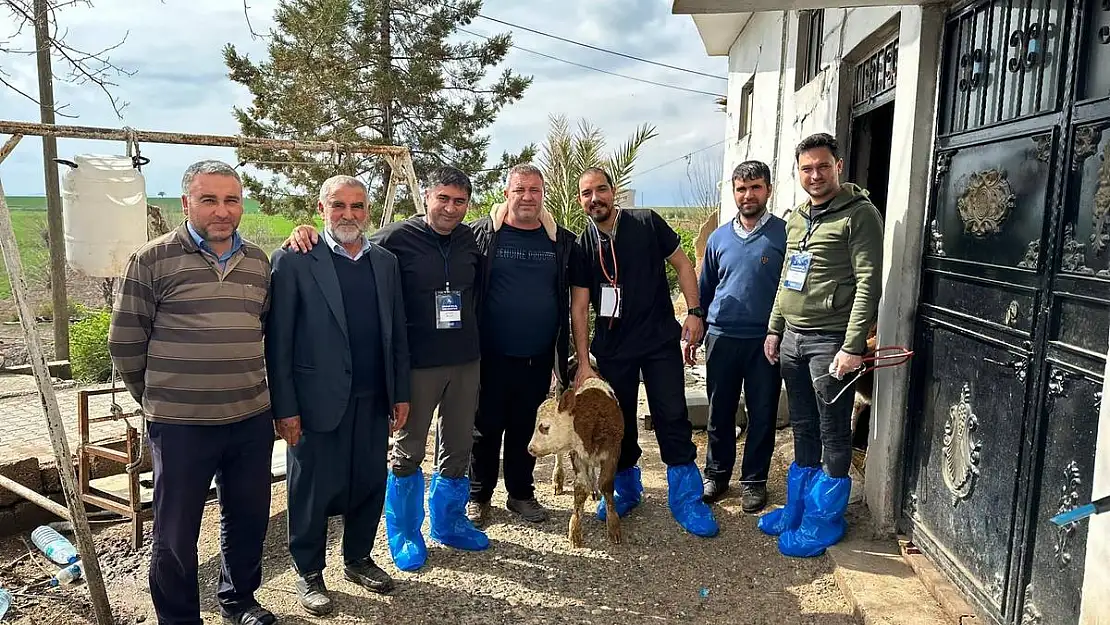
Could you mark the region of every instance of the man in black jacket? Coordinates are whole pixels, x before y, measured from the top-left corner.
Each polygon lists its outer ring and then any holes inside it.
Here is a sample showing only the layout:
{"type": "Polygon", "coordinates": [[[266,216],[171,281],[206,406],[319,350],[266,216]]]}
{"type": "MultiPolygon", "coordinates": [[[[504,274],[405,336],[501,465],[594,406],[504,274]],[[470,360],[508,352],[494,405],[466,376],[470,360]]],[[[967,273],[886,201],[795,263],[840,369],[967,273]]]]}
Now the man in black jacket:
{"type": "MultiPolygon", "coordinates": [[[[386,533],[394,562],[400,570],[416,571],[426,562],[427,548],[420,531],[424,516],[424,478],[421,467],[430,426],[436,417],[438,449],[427,492],[431,539],[456,549],[483,550],[489,547],[489,539],[464,516],[470,488],[468,475],[480,373],[477,302],[481,278],[481,258],[472,229],[461,222],[469,207],[472,185],[465,173],[450,166],[432,171],[423,194],[428,213],[386,225],[369,238],[395,255],[399,262],[407,323],[411,365],[411,407],[406,425],[397,432],[391,455],[385,505],[386,533]]],[[[310,249],[318,236],[310,226],[298,226],[287,242],[297,249],[310,249]]]]}
{"type": "Polygon", "coordinates": [[[332,601],[323,579],[329,516],[342,514],[344,577],[375,592],[387,592],[393,581],[370,557],[382,512],[386,487],[386,460],[389,431],[403,426],[409,412],[410,370],[406,323],[398,261],[393,254],[367,240],[365,233],[369,217],[364,184],[351,176],[334,176],[321,187],[319,209],[325,223],[324,244],[303,255],[282,248],[274,252],[270,310],[265,334],[267,366],[276,428],[287,444],[289,548],[297,575],[296,589],[301,605],[314,616],[332,612],[332,601]]]}
{"type": "Polygon", "coordinates": [[[504,438],[504,476],[508,499],[505,507],[531,522],[544,522],[549,514],[534,498],[534,458],[527,450],[539,407],[550,389],[553,364],[562,385],[568,384],[569,314],[569,286],[567,270],[575,235],[558,225],[543,208],[543,175],[537,167],[523,163],[510,169],[504,203],[496,204],[490,214],[471,224],[483,259],[482,290],[480,294],[481,381],[470,470],[471,485],[467,516],[475,525],[485,522],[498,478],[498,463],[504,438]]]}

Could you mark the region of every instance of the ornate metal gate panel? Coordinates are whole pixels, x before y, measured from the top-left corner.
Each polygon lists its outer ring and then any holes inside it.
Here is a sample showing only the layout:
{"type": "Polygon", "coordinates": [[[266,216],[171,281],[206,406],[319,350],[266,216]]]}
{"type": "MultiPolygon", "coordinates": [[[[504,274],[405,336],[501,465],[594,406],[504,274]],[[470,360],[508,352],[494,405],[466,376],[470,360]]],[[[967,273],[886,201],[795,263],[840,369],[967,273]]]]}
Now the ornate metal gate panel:
{"type": "Polygon", "coordinates": [[[1058,529],[1047,521],[1060,510],[1089,501],[1101,388],[1110,331],[1110,0],[982,0],[954,8],[947,21],[928,243],[924,260],[906,459],[903,522],[917,543],[977,602],[984,618],[1009,625],[1076,625],[1078,621],[1086,542],[1086,523],[1058,529]]]}

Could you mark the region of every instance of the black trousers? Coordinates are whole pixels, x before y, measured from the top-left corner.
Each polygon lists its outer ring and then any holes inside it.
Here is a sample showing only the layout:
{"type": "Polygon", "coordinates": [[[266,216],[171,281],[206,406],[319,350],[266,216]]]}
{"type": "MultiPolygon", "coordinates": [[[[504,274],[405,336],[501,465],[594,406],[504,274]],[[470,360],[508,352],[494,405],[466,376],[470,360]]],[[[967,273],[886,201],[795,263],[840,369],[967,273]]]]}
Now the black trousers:
{"type": "Polygon", "coordinates": [[[525,500],[534,498],[534,480],[533,475],[536,459],[526,450],[535,426],[538,408],[547,396],[551,383],[554,360],[554,353],[525,359],[484,353],[481,362],[481,378],[470,471],[470,500],[484,503],[491,500],[498,478],[502,439],[504,439],[503,467],[506,490],[512,499],[525,500]]]}
{"type": "Polygon", "coordinates": [[[685,373],[680,344],[676,339],[641,357],[633,359],[597,358],[598,372],[613,388],[624,417],[624,434],[618,471],[635,466],[642,454],[638,441],[637,411],[639,382],[642,375],[654,429],[660,449],[661,460],[668,466],[684,465],[696,461],[696,447],[692,441],[692,427],[689,419],[685,394],[685,373]]]}
{"type": "Polygon", "coordinates": [[[223,615],[230,616],[256,604],[253,594],[261,585],[261,559],[269,518],[271,491],[271,458],[274,440],[272,414],[268,412],[229,425],[185,425],[150,423],[148,429],[154,476],[153,510],[154,514],[152,558],[149,575],[150,590],[159,625],[201,625],[199,601],[197,545],[205,503],[214,476],[221,510],[221,546],[222,562],[217,593],[223,615]]]}
{"type": "Polygon", "coordinates": [[[801,467],[818,467],[824,465],[825,471],[831,478],[848,477],[852,455],[851,440],[851,418],[854,400],[854,388],[855,373],[849,373],[842,381],[827,375],[830,365],[843,343],[844,333],[799,333],[788,329],[784,334],[780,348],[781,371],[786,384],[790,416],[795,442],[795,462],[801,467]],[[839,393],[841,398],[832,402],[839,393]]]}
{"type": "Polygon", "coordinates": [[[297,446],[287,448],[288,485],[287,490],[289,551],[297,570],[301,575],[324,570],[329,516],[343,516],[342,554],[345,564],[355,563],[370,555],[384,506],[387,472],[387,452],[389,433],[389,409],[386,401],[374,396],[350,397],[343,417],[336,429],[326,432],[305,430],[297,446]]]}
{"type": "Polygon", "coordinates": [[[739,339],[711,334],[706,337],[706,375],[709,400],[708,443],[705,477],[724,484],[731,480],[736,458],[735,425],[742,387],[748,416],[748,425],[740,478],[741,483],[766,483],[774,446],[775,426],[782,383],[779,367],[768,362],[764,354],[764,338],[739,339]]]}

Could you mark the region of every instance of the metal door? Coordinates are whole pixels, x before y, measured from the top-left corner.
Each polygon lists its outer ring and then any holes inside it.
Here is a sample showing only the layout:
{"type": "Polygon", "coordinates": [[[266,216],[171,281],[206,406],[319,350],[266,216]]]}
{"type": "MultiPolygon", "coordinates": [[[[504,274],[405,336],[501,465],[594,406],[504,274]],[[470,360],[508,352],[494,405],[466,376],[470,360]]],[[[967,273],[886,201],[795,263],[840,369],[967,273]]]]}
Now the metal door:
{"type": "Polygon", "coordinates": [[[951,11],[946,26],[928,243],[924,258],[907,442],[903,522],[917,544],[979,605],[981,616],[998,623],[1021,625],[1078,624],[1086,540],[1086,523],[1058,530],[1047,521],[1054,513],[1089,500],[1110,313],[1110,0],[989,0],[966,4],[951,11]]]}

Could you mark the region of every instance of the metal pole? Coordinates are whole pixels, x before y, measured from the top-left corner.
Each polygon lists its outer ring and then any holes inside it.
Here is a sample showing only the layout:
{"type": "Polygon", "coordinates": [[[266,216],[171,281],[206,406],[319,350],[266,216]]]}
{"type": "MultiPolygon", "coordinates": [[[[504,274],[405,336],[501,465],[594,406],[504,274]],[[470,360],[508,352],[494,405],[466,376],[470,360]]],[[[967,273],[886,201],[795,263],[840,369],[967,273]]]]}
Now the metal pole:
{"type": "MultiPolygon", "coordinates": [[[[61,360],[69,360],[69,320],[67,296],[66,261],[64,239],[64,229],[58,171],[56,138],[52,136],[42,136],[50,264],[53,317],[53,327],[55,358],[61,360]]],[[[49,126],[55,123],[53,80],[51,65],[51,43],[49,29],[49,7],[46,0],[34,0],[36,50],[38,74],[39,100],[41,121],[49,126]]]]}
{"type": "Polygon", "coordinates": [[[407,147],[376,144],[368,142],[338,142],[304,141],[237,136],[196,134],[140,130],[126,130],[100,127],[39,124],[41,123],[2,120],[0,124],[0,134],[22,134],[30,136],[46,136],[83,139],[127,141],[131,137],[135,142],[146,143],[241,148],[258,148],[293,151],[332,152],[337,147],[346,153],[371,154],[397,156],[407,155],[409,151],[407,147]]]}
{"type": "Polygon", "coordinates": [[[112,625],[113,619],[103,577],[85,509],[77,491],[72,459],[51,377],[34,321],[10,215],[2,185],[0,181],[0,245],[8,273],[13,297],[17,305],[31,363],[38,387],[61,484],[82,561],[96,620],[99,625],[112,625]]]}

